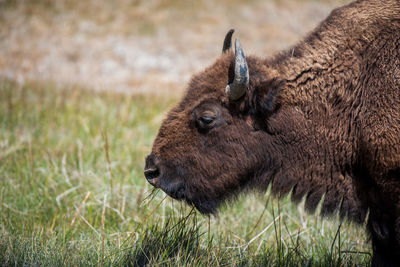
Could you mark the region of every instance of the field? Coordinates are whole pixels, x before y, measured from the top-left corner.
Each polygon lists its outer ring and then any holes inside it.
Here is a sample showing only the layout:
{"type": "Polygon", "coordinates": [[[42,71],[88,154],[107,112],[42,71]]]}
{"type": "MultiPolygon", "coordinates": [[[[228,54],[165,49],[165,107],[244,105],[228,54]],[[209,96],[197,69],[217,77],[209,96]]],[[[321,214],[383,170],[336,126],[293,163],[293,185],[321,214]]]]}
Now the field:
{"type": "Polygon", "coordinates": [[[312,29],[336,7],[350,0],[249,0],[112,0],[86,0],[0,0],[0,266],[283,266],[369,266],[371,258],[371,248],[363,226],[340,221],[337,217],[327,218],[305,213],[302,204],[296,206],[289,201],[290,195],[278,201],[266,193],[249,193],[223,206],[217,216],[203,216],[191,207],[167,197],[162,191],[152,189],[143,176],[144,158],[149,153],[158,128],[168,109],[176,104],[192,74],[213,62],[220,55],[224,34],[234,27],[248,55],[268,56],[293,44],[312,29]]]}
{"type": "Polygon", "coordinates": [[[144,158],[150,151],[152,143],[164,114],[179,98],[149,94],[129,95],[112,92],[101,92],[70,86],[60,86],[50,83],[26,83],[22,85],[2,78],[0,87],[0,266],[206,266],[369,266],[371,249],[362,227],[344,221],[340,222],[336,217],[323,219],[316,215],[306,214],[302,205],[295,206],[286,198],[279,201],[267,195],[248,194],[223,207],[218,215],[209,217],[201,215],[190,207],[166,197],[162,191],[153,191],[143,177],[144,158]]]}

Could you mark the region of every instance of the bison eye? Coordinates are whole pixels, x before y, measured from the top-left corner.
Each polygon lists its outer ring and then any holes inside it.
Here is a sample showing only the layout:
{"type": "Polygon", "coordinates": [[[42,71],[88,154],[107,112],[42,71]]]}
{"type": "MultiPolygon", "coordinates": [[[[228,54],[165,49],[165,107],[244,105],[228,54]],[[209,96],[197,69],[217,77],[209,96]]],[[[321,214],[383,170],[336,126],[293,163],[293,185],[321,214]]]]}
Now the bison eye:
{"type": "Polygon", "coordinates": [[[207,125],[211,124],[215,119],[215,117],[205,116],[202,117],[201,118],[200,116],[199,121],[201,121],[202,124],[207,125]]]}
{"type": "Polygon", "coordinates": [[[200,133],[206,133],[216,127],[224,125],[225,121],[222,115],[221,108],[218,102],[212,101],[204,101],[196,107],[194,109],[192,112],[192,117],[196,127],[200,133]]]}
{"type": "Polygon", "coordinates": [[[210,130],[216,126],[216,117],[211,115],[202,115],[204,116],[199,116],[196,121],[197,126],[200,131],[206,131],[210,130]]]}

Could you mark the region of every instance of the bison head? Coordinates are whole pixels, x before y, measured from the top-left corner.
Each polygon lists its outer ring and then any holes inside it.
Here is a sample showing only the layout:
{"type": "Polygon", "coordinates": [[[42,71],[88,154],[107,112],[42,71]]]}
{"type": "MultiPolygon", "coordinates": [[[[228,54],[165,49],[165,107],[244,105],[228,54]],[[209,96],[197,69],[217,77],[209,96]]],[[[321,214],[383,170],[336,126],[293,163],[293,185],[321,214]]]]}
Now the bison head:
{"type": "MultiPolygon", "coordinates": [[[[245,57],[243,50],[237,38],[235,44],[235,53],[230,52],[232,29],[225,38],[222,56],[211,66],[191,79],[186,94],[178,105],[171,110],[163,122],[153,145],[152,152],[146,159],[146,164],[144,173],[149,183],[156,187],[160,188],[170,196],[179,200],[184,200],[198,209],[201,213],[211,213],[215,212],[220,203],[228,197],[234,195],[240,190],[265,181],[265,177],[271,177],[278,166],[277,159],[268,155],[273,154],[274,147],[264,119],[278,107],[275,100],[282,83],[272,70],[266,66],[264,61],[254,57],[245,57]]],[[[256,188],[266,188],[269,184],[262,185],[258,184],[256,188]]]]}

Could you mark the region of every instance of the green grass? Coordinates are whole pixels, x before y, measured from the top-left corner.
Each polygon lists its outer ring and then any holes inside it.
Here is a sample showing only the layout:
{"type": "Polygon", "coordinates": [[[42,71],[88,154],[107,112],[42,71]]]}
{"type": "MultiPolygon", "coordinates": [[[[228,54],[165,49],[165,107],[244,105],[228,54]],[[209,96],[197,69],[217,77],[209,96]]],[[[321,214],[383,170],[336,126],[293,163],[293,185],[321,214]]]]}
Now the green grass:
{"type": "Polygon", "coordinates": [[[131,96],[112,93],[102,93],[76,88],[62,88],[49,84],[30,84],[19,86],[3,79],[0,83],[0,266],[140,266],[144,265],[159,266],[360,266],[369,265],[371,249],[362,227],[345,222],[341,224],[337,218],[323,219],[316,215],[306,215],[302,206],[295,206],[286,198],[280,201],[270,198],[268,193],[264,195],[246,194],[228,206],[223,207],[217,217],[202,216],[190,207],[166,197],[162,191],[153,192],[143,177],[144,158],[150,152],[152,143],[165,112],[179,99],[173,97],[146,95],[131,96]]]}

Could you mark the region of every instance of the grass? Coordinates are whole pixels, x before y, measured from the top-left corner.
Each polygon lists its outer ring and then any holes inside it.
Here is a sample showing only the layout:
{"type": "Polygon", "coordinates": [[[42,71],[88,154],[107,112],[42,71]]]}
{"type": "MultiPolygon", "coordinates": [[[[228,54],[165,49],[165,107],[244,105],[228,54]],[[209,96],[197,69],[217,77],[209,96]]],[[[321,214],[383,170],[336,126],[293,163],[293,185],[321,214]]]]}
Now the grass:
{"type": "Polygon", "coordinates": [[[270,198],[268,193],[264,195],[249,194],[239,197],[236,202],[222,208],[217,217],[205,217],[183,204],[172,200],[160,191],[153,191],[143,178],[144,157],[151,151],[151,145],[166,111],[177,101],[176,97],[103,93],[77,88],[60,88],[51,84],[28,84],[21,86],[9,81],[0,80],[0,266],[205,266],[369,266],[371,249],[362,227],[345,222],[341,223],[335,218],[323,219],[315,215],[306,215],[301,205],[295,207],[286,197],[280,201],[270,198]]]}

